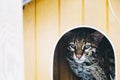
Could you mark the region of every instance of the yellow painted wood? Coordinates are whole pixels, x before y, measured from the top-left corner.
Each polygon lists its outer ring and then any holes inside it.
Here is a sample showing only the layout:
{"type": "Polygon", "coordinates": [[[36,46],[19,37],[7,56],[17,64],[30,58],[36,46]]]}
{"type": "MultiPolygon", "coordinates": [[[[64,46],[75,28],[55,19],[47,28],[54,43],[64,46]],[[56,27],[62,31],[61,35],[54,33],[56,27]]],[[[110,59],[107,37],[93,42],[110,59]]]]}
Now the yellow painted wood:
{"type": "Polygon", "coordinates": [[[81,3],[82,5],[82,0],[61,0],[61,33],[64,33],[65,31],[74,27],[82,24],[82,7],[81,3]]]}
{"type": "Polygon", "coordinates": [[[58,34],[60,37],[61,31],[61,0],[58,0],[58,34]]]}
{"type": "Polygon", "coordinates": [[[106,32],[106,1],[104,0],[85,0],[85,24],[87,25],[94,26],[104,32],[106,32]]]}
{"type": "Polygon", "coordinates": [[[110,32],[109,31],[109,4],[108,0],[106,0],[106,33],[110,32]]]}
{"type": "Polygon", "coordinates": [[[111,5],[116,16],[119,20],[119,25],[120,23],[120,1],[118,0],[109,0],[111,1],[111,5]]]}
{"type": "Polygon", "coordinates": [[[109,10],[110,17],[109,20],[109,37],[111,40],[114,46],[115,50],[116,54],[115,52],[117,62],[116,66],[117,64],[117,72],[118,76],[117,79],[119,80],[120,72],[119,68],[120,70],[120,62],[119,64],[120,60],[120,53],[119,55],[120,51],[120,44],[119,46],[120,42],[120,36],[119,38],[120,30],[120,23],[119,25],[120,22],[116,19],[120,19],[120,4],[119,6],[120,2],[119,0],[113,0],[115,1],[111,0],[112,4],[112,7],[115,14],[112,13],[110,9],[109,10]]]}
{"type": "Polygon", "coordinates": [[[23,12],[23,16],[24,30],[24,55],[25,69],[25,80],[35,80],[35,47],[34,49],[35,43],[34,45],[35,39],[34,35],[35,31],[34,33],[35,21],[35,6],[34,8],[35,5],[33,0],[31,3],[26,5],[24,8],[23,12]]]}
{"type": "Polygon", "coordinates": [[[81,6],[82,4],[82,23],[84,26],[85,18],[85,14],[84,16],[85,12],[85,0],[82,0],[81,6]]]}
{"type": "Polygon", "coordinates": [[[37,47],[36,45],[37,51],[37,80],[51,80],[52,74],[51,75],[52,69],[52,58],[54,53],[55,43],[57,43],[58,35],[58,0],[37,0],[36,3],[36,29],[37,43],[37,47]]]}
{"type": "MultiPolygon", "coordinates": [[[[106,3],[106,0],[36,0],[36,6],[34,1],[31,3],[25,6],[24,11],[24,16],[23,14],[24,20],[24,31],[25,51],[25,80],[51,80],[52,74],[52,60],[54,52],[55,45],[57,42],[57,41],[62,34],[68,30],[76,26],[83,24],[94,26],[99,29],[103,32],[106,33],[109,38],[113,43],[113,44],[115,47],[116,56],[117,60],[118,63],[120,62],[119,57],[120,59],[120,44],[119,46],[120,41],[119,34],[120,34],[119,27],[120,26],[119,22],[115,18],[110,11],[110,8],[108,11],[108,3],[106,3]]],[[[118,0],[110,0],[112,1],[114,10],[119,20],[120,18],[120,1],[118,0]]],[[[118,71],[117,69],[118,76],[120,76],[120,73],[119,68],[120,68],[119,64],[117,64],[118,71]]],[[[70,77],[68,79],[72,80],[72,76],[67,73],[65,75],[70,77]]],[[[66,76],[62,74],[59,76],[64,77],[66,76]]],[[[61,66],[61,69],[65,68],[61,66]]]]}

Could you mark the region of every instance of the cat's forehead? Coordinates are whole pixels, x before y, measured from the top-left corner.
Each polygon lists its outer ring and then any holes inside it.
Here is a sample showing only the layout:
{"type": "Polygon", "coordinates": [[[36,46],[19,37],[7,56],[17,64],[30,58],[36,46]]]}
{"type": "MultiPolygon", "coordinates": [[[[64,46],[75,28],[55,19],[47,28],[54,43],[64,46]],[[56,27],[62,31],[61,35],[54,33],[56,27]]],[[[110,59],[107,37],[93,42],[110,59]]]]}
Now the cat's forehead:
{"type": "MultiPolygon", "coordinates": [[[[69,32],[69,34],[67,34],[65,39],[67,42],[70,43],[70,42],[83,42],[84,39],[84,42],[89,42],[96,45],[100,42],[101,39],[103,39],[101,37],[99,38],[99,36],[96,35],[97,33],[93,32],[93,33],[87,33],[87,32],[69,32]]],[[[98,34],[99,34],[99,33],[98,34]]]]}
{"type": "Polygon", "coordinates": [[[72,43],[77,42],[82,42],[86,39],[82,37],[74,37],[68,40],[68,42],[72,44],[72,43]]]}

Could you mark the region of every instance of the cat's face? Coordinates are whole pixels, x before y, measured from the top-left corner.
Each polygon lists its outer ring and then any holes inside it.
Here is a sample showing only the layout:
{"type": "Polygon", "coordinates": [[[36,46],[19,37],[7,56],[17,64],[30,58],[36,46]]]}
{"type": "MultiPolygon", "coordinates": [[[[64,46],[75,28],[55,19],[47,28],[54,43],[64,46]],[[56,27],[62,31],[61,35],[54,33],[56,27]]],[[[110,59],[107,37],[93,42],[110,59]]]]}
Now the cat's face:
{"type": "Polygon", "coordinates": [[[88,63],[92,63],[96,62],[96,57],[97,53],[96,55],[96,49],[98,45],[98,44],[101,40],[103,36],[102,37],[100,33],[98,33],[94,32],[94,33],[86,35],[87,36],[82,37],[78,35],[77,37],[74,37],[69,40],[67,44],[68,44],[67,47],[68,53],[67,53],[69,57],[69,58],[74,59],[75,62],[77,63],[81,63],[85,62],[88,63]]]}
{"type": "MultiPolygon", "coordinates": [[[[77,40],[73,41],[70,42],[68,47],[67,48],[70,52],[68,53],[72,55],[71,56],[75,61],[75,62],[79,63],[83,63],[83,62],[87,61],[88,58],[92,56],[92,54],[96,52],[96,46],[94,46],[94,44],[90,42],[86,42],[85,39],[78,40],[76,39],[77,40]]],[[[93,56],[92,60],[94,58],[93,56]]]]}

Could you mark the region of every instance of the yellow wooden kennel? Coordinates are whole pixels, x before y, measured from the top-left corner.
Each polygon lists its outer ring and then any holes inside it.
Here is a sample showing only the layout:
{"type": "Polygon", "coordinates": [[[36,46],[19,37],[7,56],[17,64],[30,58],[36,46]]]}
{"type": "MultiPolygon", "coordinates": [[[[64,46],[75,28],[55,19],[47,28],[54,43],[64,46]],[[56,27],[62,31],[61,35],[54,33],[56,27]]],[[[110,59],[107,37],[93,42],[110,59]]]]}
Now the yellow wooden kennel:
{"type": "MultiPolygon", "coordinates": [[[[120,60],[119,61],[120,55],[120,44],[119,46],[120,40],[120,36],[119,38],[120,30],[120,1],[118,0],[34,0],[28,4],[24,6],[23,12],[24,24],[24,41],[25,47],[24,45],[25,59],[25,80],[52,80],[53,74],[53,60],[54,50],[57,43],[57,42],[63,34],[64,33],[72,28],[76,26],[83,25],[85,24],[86,25],[94,26],[101,31],[106,34],[106,35],[111,41],[114,47],[116,60],[117,66],[117,71],[118,77],[120,76],[120,72],[119,68],[120,68],[119,64],[120,60]]],[[[72,80],[71,78],[67,78],[64,80],[72,80]]],[[[65,75],[61,75],[61,77],[63,76],[65,75]]],[[[67,75],[67,76],[71,77],[68,75],[67,75]]]]}

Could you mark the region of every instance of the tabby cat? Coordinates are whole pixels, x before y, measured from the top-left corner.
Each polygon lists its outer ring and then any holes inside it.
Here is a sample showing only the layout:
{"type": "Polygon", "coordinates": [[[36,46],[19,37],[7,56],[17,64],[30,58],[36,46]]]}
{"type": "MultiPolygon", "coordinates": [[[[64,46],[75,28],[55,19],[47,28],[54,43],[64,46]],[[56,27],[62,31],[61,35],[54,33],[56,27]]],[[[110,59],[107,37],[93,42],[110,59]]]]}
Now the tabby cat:
{"type": "MultiPolygon", "coordinates": [[[[111,56],[113,57],[106,56],[106,54],[109,55],[114,54],[113,51],[106,51],[105,49],[103,46],[104,50],[100,50],[99,46],[102,41],[103,38],[105,38],[101,33],[95,30],[90,29],[86,29],[86,28],[84,29],[79,29],[73,30],[69,32],[65,35],[67,54],[66,53],[66,58],[69,64],[70,68],[74,74],[78,77],[79,77],[80,80],[114,80],[115,78],[114,55],[111,56]]],[[[106,43],[103,45],[107,44],[109,43],[106,43]]],[[[108,47],[109,49],[109,46],[108,47]]]]}

